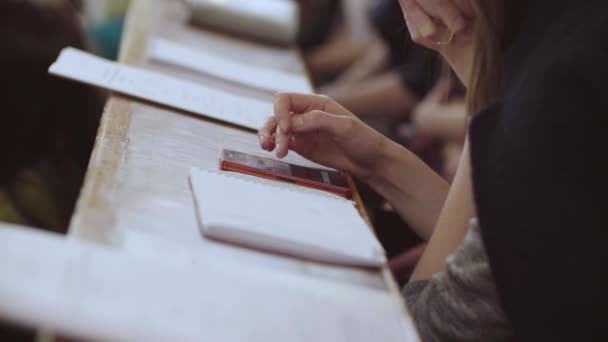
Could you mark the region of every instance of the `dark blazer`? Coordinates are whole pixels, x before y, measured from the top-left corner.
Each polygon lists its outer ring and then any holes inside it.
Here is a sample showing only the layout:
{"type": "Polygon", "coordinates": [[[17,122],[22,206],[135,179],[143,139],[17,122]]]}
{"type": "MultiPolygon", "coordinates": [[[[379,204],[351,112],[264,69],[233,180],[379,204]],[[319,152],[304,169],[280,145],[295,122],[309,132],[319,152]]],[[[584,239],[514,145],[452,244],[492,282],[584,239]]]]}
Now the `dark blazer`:
{"type": "Polygon", "coordinates": [[[508,52],[505,68],[504,97],[472,119],[470,130],[472,168],[475,200],[484,241],[501,300],[518,340],[533,341],[608,341],[608,83],[608,1],[535,0],[528,2],[521,28],[508,52]]]}

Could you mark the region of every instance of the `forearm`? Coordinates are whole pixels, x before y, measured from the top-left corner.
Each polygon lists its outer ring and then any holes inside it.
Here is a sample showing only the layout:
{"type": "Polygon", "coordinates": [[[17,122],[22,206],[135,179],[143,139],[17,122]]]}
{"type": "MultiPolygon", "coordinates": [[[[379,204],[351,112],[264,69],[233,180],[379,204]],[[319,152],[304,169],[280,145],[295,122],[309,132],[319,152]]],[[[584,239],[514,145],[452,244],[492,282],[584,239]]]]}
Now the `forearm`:
{"type": "Polygon", "coordinates": [[[469,152],[467,143],[464,150],[455,179],[451,187],[440,216],[433,231],[432,236],[423,255],[410,279],[415,280],[425,280],[430,279],[432,275],[445,269],[445,260],[461,243],[466,233],[469,221],[475,216],[475,210],[473,202],[469,152]]]}
{"type": "Polygon", "coordinates": [[[364,53],[345,70],[329,85],[329,87],[344,86],[351,86],[379,74],[387,65],[389,57],[389,51],[380,38],[379,38],[374,35],[372,41],[364,53]]]}
{"type": "Polygon", "coordinates": [[[387,118],[396,118],[402,116],[409,111],[417,104],[419,100],[403,83],[399,75],[394,72],[388,72],[373,78],[363,81],[351,86],[332,90],[327,94],[362,119],[387,118]]]}
{"type": "Polygon", "coordinates": [[[422,115],[414,115],[414,122],[417,132],[436,137],[445,140],[457,141],[462,142],[466,134],[466,120],[467,120],[465,107],[463,103],[451,103],[439,105],[429,109],[427,113],[419,113],[422,115]]]}
{"type": "Polygon", "coordinates": [[[339,72],[351,64],[366,50],[370,43],[369,41],[353,41],[345,28],[341,27],[335,32],[332,35],[328,42],[313,51],[306,56],[306,62],[308,67],[312,73],[334,73],[339,72]]]}
{"type": "Polygon", "coordinates": [[[449,190],[449,184],[412,153],[398,144],[388,141],[381,152],[382,156],[376,166],[376,170],[368,180],[369,185],[392,205],[399,215],[410,224],[417,234],[427,241],[430,237],[438,218],[449,190]]]}

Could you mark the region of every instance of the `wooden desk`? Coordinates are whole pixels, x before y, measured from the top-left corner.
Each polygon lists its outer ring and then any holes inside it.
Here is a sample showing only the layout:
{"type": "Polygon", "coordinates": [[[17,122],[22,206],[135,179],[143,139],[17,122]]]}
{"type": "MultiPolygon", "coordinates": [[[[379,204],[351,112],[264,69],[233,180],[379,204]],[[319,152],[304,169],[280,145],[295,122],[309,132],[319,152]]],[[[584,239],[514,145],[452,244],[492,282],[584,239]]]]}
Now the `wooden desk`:
{"type": "MultiPolygon", "coordinates": [[[[162,247],[164,243],[207,251],[215,256],[263,267],[355,284],[393,293],[396,301],[401,301],[400,292],[387,269],[371,270],[325,265],[223,244],[201,238],[188,181],[190,167],[217,168],[219,145],[260,153],[257,139],[254,133],[122,96],[112,95],[106,104],[85,181],[69,231],[69,235],[82,239],[95,241],[126,250],[137,249],[134,245],[153,244],[158,255],[169,254],[171,249],[162,247]]],[[[119,57],[121,62],[157,70],[187,78],[222,89],[236,92],[271,101],[273,94],[246,88],[172,67],[149,63],[145,58],[145,50],[148,37],[156,35],[178,42],[243,59],[251,64],[269,67],[304,75],[305,70],[297,51],[268,47],[197,29],[187,25],[187,14],[180,1],[146,0],[133,0],[129,11],[119,57]]]]}

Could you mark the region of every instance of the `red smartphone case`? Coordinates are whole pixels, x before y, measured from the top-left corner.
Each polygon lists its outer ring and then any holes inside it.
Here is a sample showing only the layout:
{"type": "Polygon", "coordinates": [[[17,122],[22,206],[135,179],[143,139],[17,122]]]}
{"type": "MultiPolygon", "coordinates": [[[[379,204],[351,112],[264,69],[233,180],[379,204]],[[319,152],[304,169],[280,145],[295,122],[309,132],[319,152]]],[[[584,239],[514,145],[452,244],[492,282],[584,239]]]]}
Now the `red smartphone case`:
{"type": "Polygon", "coordinates": [[[227,160],[221,160],[220,166],[222,170],[232,171],[256,176],[268,179],[290,183],[297,184],[311,188],[330,192],[348,199],[352,198],[352,189],[319,182],[299,177],[284,174],[272,171],[257,168],[247,165],[227,160]]]}

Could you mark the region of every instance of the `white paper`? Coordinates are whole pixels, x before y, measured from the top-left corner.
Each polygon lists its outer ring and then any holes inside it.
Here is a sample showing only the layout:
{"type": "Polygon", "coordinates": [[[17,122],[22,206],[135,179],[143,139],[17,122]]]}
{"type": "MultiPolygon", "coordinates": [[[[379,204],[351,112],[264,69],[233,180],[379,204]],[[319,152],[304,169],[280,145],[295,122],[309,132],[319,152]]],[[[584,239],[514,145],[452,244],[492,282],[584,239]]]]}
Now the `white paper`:
{"type": "Polygon", "coordinates": [[[310,93],[312,90],[305,76],[255,66],[213,54],[202,49],[196,49],[161,38],[152,38],[148,44],[148,58],[178,66],[256,88],[272,92],[287,91],[291,92],[310,93]]]}
{"type": "Polygon", "coordinates": [[[74,48],[64,48],[57,60],[49,69],[50,74],[64,77],[147,100],[238,125],[255,130],[259,129],[273,112],[272,103],[236,95],[207,87],[199,84],[156,72],[112,62],[74,48]]]}
{"type": "Polygon", "coordinates": [[[326,262],[375,267],[383,265],[386,261],[384,250],[354,206],[352,202],[341,197],[321,191],[301,187],[297,191],[283,186],[275,186],[259,182],[257,177],[240,175],[235,177],[233,173],[193,169],[190,176],[203,233],[210,237],[242,245],[326,262]]]}
{"type": "Polygon", "coordinates": [[[220,258],[200,260],[195,266],[171,267],[152,258],[138,258],[116,250],[33,230],[2,227],[0,231],[0,317],[13,322],[47,329],[73,338],[107,341],[345,341],[418,341],[412,323],[398,296],[383,291],[361,288],[262,268],[226,263],[220,258]]]}
{"type": "Polygon", "coordinates": [[[295,1],[285,0],[188,0],[194,22],[221,29],[238,34],[265,40],[279,44],[289,45],[294,43],[299,29],[299,7],[295,1]]]}

